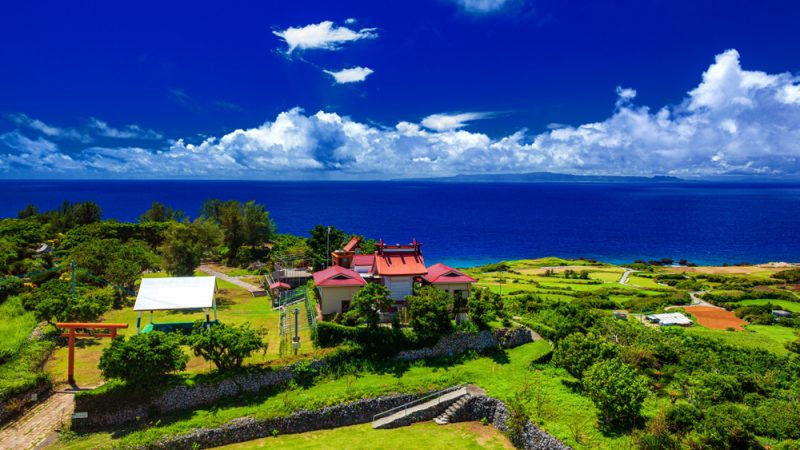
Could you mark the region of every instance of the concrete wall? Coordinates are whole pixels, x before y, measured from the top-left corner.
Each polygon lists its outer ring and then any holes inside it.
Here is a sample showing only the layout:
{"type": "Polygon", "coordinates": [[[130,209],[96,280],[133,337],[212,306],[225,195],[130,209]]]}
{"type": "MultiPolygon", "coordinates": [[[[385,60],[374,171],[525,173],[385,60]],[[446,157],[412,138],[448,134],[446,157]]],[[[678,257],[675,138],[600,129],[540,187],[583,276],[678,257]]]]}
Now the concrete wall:
{"type": "Polygon", "coordinates": [[[437,288],[445,291],[449,293],[451,297],[453,296],[455,291],[463,291],[462,298],[466,301],[470,295],[472,283],[437,283],[432,284],[437,288]]]}
{"type": "Polygon", "coordinates": [[[413,291],[413,277],[407,276],[400,277],[390,276],[383,276],[384,284],[391,292],[392,299],[397,300],[404,300],[406,296],[412,295],[413,291]]]}
{"type": "Polygon", "coordinates": [[[318,287],[320,295],[321,309],[322,314],[325,315],[337,313],[341,313],[342,311],[341,305],[342,301],[351,301],[358,291],[360,290],[361,286],[328,286],[326,287],[318,287]]]}

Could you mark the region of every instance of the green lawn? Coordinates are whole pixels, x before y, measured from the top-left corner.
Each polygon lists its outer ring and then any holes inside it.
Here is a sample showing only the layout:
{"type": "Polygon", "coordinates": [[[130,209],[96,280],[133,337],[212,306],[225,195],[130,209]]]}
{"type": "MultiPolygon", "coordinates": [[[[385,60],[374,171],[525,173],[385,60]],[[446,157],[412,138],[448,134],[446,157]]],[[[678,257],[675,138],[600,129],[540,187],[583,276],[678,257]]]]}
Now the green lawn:
{"type": "Polygon", "coordinates": [[[765,349],[780,355],[786,355],[788,352],[784,346],[786,342],[796,339],[795,329],[776,325],[747,325],[744,331],[732,332],[724,330],[718,330],[697,326],[686,328],[687,332],[703,336],[718,338],[728,344],[746,347],[765,349]]]}
{"type": "Polygon", "coordinates": [[[281,449],[337,449],[372,450],[376,448],[429,450],[434,449],[510,449],[514,448],[506,436],[490,425],[485,426],[477,422],[464,422],[441,426],[431,422],[421,422],[408,427],[385,430],[373,430],[369,424],[365,424],[299,434],[277,436],[220,447],[225,449],[236,450],[272,448],[281,449]]]}

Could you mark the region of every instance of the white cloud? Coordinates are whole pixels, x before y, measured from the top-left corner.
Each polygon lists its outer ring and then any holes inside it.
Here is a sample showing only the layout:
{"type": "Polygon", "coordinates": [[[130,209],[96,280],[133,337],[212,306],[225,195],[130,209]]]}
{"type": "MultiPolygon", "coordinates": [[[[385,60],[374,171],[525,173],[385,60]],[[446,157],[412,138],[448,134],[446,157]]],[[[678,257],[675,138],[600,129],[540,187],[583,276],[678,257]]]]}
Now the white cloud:
{"type": "Polygon", "coordinates": [[[90,118],[89,123],[90,128],[94,129],[98,134],[105,137],[121,139],[162,139],[163,135],[153,130],[148,129],[144,129],[137,125],[128,125],[120,129],[112,127],[105,122],[95,118],[90,118]]]}
{"type": "Polygon", "coordinates": [[[376,28],[363,28],[357,31],[351,29],[343,26],[339,27],[335,26],[332,21],[324,21],[317,24],[311,24],[301,27],[292,27],[279,31],[273,31],[274,34],[282,39],[287,45],[286,53],[290,54],[297,49],[302,50],[319,49],[330,50],[338,50],[344,43],[366,39],[377,38],[376,28]]]}
{"type": "Polygon", "coordinates": [[[462,9],[470,13],[477,14],[484,14],[496,12],[504,8],[507,4],[511,3],[511,0],[454,0],[462,9]]]}
{"type": "Polygon", "coordinates": [[[483,119],[489,117],[489,113],[471,112],[466,113],[450,114],[434,114],[426,117],[420,122],[423,126],[431,130],[438,131],[444,131],[453,130],[465,127],[470,121],[483,119]]]}
{"type": "Polygon", "coordinates": [[[18,113],[14,114],[9,114],[8,118],[19,125],[27,127],[39,132],[50,138],[75,140],[81,142],[86,143],[91,141],[91,137],[74,129],[54,127],[47,124],[40,120],[32,118],[23,113],[18,113]]]}
{"type": "Polygon", "coordinates": [[[337,84],[360,82],[364,81],[366,77],[374,72],[371,68],[364,67],[360,66],[336,71],[322,70],[327,74],[332,76],[337,84]]]}
{"type": "Polygon", "coordinates": [[[559,126],[534,136],[522,131],[498,138],[462,129],[467,122],[484,117],[485,113],[439,114],[424,118],[421,124],[403,121],[390,128],[368,124],[331,112],[305,113],[296,107],[257,127],[235,130],[219,138],[210,137],[196,145],[180,139],[165,148],[91,148],[67,153],[47,139],[28,139],[18,131],[0,135],[0,171],[19,173],[20,167],[33,174],[69,169],[71,174],[119,173],[127,176],[170,177],[208,177],[227,178],[245,175],[272,178],[333,176],[343,178],[371,178],[441,176],[462,173],[512,173],[546,171],[578,174],[708,176],[732,173],[765,176],[800,177],[800,102],[793,96],[800,80],[790,73],[772,74],[742,69],[736,51],[726,51],[707,69],[701,82],[679,105],[652,110],[634,104],[633,90],[620,89],[619,98],[625,100],[604,120],[577,126],[559,126]]]}

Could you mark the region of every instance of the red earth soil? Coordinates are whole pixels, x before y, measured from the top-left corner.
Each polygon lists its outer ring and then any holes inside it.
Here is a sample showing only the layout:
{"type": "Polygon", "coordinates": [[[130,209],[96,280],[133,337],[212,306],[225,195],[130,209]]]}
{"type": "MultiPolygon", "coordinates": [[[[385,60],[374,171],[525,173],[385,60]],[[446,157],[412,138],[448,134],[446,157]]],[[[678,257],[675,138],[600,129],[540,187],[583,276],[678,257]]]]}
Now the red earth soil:
{"type": "Polygon", "coordinates": [[[694,315],[699,324],[708,328],[725,330],[731,327],[737,330],[744,330],[743,326],[748,323],[737,317],[731,312],[724,309],[704,306],[691,306],[684,309],[694,315]]]}

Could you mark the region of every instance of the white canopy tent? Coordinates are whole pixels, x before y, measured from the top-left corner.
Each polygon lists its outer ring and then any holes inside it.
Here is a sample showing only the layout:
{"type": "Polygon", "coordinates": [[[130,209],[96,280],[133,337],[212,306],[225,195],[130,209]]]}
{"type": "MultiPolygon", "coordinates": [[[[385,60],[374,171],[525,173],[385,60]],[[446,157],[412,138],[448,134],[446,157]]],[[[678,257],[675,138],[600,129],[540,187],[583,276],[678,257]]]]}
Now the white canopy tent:
{"type": "Polygon", "coordinates": [[[216,276],[206,277],[182,277],[160,278],[143,278],[140,285],[136,301],[133,309],[138,312],[137,325],[137,333],[140,331],[142,311],[150,311],[150,322],[153,323],[153,312],[159,310],[184,310],[199,309],[205,311],[207,321],[210,321],[209,314],[213,310],[214,321],[217,320],[215,295],[216,289],[216,276]]]}

